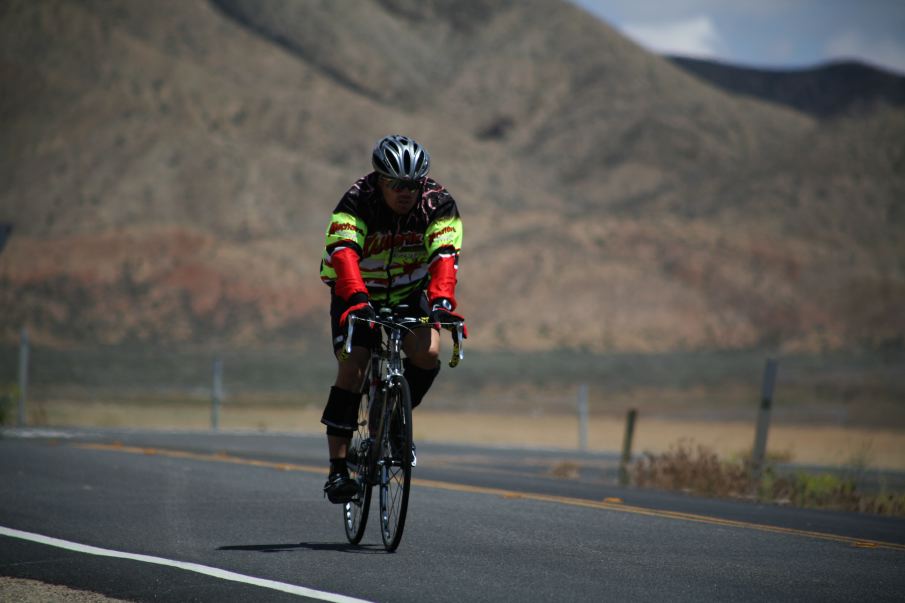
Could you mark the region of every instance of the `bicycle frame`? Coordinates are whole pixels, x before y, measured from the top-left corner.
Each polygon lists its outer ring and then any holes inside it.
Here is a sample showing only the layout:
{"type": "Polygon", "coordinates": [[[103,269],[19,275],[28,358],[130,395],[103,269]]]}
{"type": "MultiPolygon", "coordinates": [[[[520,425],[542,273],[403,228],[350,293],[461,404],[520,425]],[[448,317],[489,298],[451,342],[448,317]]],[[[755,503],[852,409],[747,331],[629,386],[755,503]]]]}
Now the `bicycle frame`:
{"type": "MultiPolygon", "coordinates": [[[[403,368],[402,353],[404,334],[412,332],[411,327],[427,326],[429,322],[427,317],[414,318],[406,316],[399,311],[409,309],[403,305],[395,308],[381,308],[379,319],[372,321],[364,321],[350,316],[344,348],[345,354],[350,354],[355,321],[377,326],[384,329],[386,335],[381,337],[381,342],[371,352],[371,356],[365,378],[369,379],[368,412],[368,427],[372,442],[369,457],[366,461],[362,473],[369,484],[376,485],[380,478],[380,466],[384,461],[378,458],[376,453],[379,445],[375,446],[382,436],[386,427],[384,423],[387,416],[386,401],[386,394],[394,385],[394,381],[403,378],[403,368]]],[[[459,358],[462,354],[461,345],[456,345],[456,352],[459,358]]]]}

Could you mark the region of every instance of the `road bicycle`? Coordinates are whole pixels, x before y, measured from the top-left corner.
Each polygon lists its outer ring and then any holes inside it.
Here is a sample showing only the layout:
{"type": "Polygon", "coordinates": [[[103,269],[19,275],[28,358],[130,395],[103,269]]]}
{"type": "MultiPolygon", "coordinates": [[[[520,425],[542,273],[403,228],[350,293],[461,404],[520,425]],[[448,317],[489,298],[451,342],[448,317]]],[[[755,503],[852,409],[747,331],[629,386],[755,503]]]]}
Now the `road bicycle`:
{"type": "MultiPolygon", "coordinates": [[[[413,328],[430,326],[429,318],[407,316],[408,306],[378,308],[376,321],[349,317],[344,353],[350,355],[352,338],[356,322],[380,328],[380,343],[373,348],[363,384],[356,428],[350,445],[347,460],[350,476],[357,484],[358,490],[352,500],[343,505],[343,522],[349,543],[357,544],[361,541],[367,524],[373,488],[377,487],[379,492],[380,532],[386,551],[394,551],[400,543],[406,519],[413,462],[412,429],[412,411],[409,386],[403,375],[402,344],[405,334],[412,332],[413,328]]],[[[453,354],[448,366],[455,367],[463,357],[464,322],[440,324],[452,332],[453,354]]]]}

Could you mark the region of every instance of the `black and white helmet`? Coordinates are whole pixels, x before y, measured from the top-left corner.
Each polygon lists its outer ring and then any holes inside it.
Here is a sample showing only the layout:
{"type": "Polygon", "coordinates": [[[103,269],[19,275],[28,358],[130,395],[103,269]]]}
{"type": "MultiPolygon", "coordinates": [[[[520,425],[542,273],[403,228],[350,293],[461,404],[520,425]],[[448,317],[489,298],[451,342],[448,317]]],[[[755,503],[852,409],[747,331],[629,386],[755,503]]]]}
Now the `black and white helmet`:
{"type": "Polygon", "coordinates": [[[399,135],[390,135],[381,139],[374,148],[372,155],[372,166],[380,174],[389,178],[405,180],[419,180],[427,175],[430,165],[430,157],[426,149],[412,138],[399,135]]]}

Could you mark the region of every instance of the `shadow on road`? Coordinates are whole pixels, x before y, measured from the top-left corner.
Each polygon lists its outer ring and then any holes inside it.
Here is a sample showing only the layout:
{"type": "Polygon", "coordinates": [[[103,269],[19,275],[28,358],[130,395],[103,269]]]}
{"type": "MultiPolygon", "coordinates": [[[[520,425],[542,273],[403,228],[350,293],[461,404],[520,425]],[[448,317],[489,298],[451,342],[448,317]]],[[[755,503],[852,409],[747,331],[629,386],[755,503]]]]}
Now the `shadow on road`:
{"type": "Polygon", "coordinates": [[[305,549],[317,551],[335,551],[362,554],[369,554],[385,552],[383,545],[354,545],[347,543],[326,542],[322,543],[308,542],[300,543],[274,544],[233,545],[220,547],[216,550],[225,551],[253,551],[265,553],[277,553],[305,549]]]}

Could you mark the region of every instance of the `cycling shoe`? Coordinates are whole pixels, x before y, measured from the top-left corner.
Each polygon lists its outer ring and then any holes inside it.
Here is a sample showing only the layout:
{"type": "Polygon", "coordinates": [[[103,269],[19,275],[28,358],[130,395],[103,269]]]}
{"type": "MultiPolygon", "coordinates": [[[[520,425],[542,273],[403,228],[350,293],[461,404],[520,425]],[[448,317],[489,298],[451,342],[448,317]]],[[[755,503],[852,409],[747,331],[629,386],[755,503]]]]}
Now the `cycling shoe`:
{"type": "Polygon", "coordinates": [[[357,493],[357,483],[347,475],[349,474],[335,473],[329,476],[324,488],[324,493],[331,503],[338,504],[350,502],[354,498],[357,493]]]}

